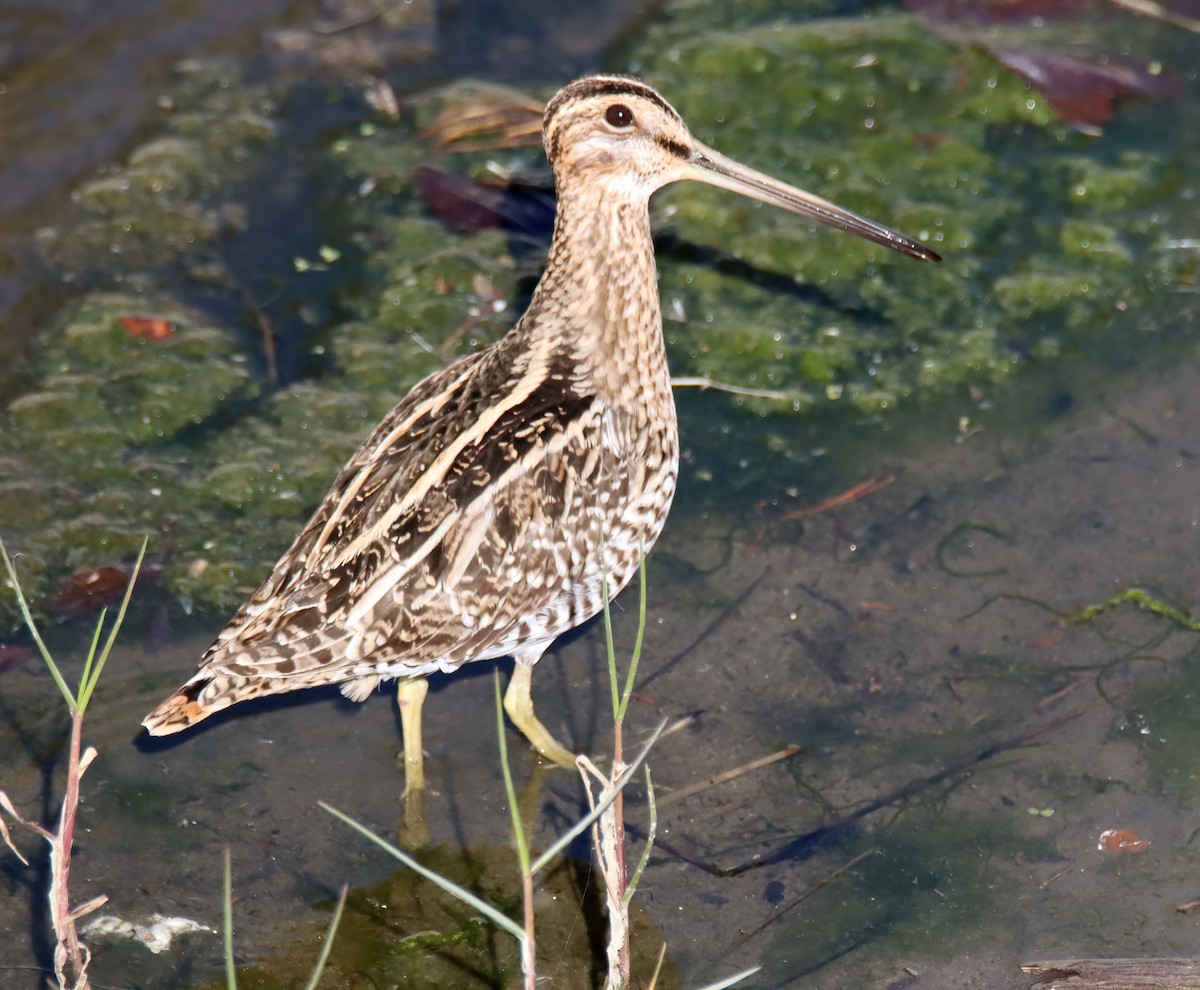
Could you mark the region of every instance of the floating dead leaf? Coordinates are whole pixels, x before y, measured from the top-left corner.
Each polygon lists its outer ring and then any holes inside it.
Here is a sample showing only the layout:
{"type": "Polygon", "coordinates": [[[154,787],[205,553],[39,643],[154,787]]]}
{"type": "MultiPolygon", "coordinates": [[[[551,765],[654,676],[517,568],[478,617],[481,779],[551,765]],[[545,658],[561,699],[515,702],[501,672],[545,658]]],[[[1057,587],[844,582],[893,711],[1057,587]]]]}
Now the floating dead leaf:
{"type": "Polygon", "coordinates": [[[164,318],[131,315],[120,317],[120,323],[124,329],[132,335],[142,337],[155,342],[163,341],[173,336],[175,329],[174,324],[164,318]]]}
{"type": "Polygon", "coordinates": [[[466,177],[422,165],[415,172],[414,176],[419,190],[428,207],[445,223],[464,231],[475,231],[501,227],[503,223],[503,192],[466,177]]]}
{"type": "Polygon", "coordinates": [[[1174,81],[1166,76],[1160,63],[1113,57],[1084,58],[1065,54],[989,46],[984,46],[991,56],[1044,95],[1052,107],[1066,122],[1091,127],[1101,127],[1111,120],[1116,100],[1131,96],[1159,99],[1169,96],[1177,89],[1174,81]]]}
{"type": "Polygon", "coordinates": [[[510,180],[502,184],[493,185],[468,177],[421,165],[413,174],[421,195],[431,210],[446,223],[460,230],[471,232],[495,228],[540,239],[548,238],[553,228],[554,198],[552,190],[532,182],[510,180]]]}
{"type": "MultiPolygon", "coordinates": [[[[76,619],[113,605],[121,600],[132,574],[132,564],[100,565],[80,571],[68,578],[46,605],[58,620],[76,619]]],[[[156,580],[161,568],[156,565],[143,564],[138,577],[137,585],[156,580]]]]}
{"type": "MultiPolygon", "coordinates": [[[[1160,100],[1177,91],[1177,80],[1157,61],[1103,54],[1083,55],[993,44],[989,31],[992,25],[1026,21],[1035,32],[1046,21],[1093,21],[1107,16],[1112,20],[1123,16],[1116,6],[1099,4],[1092,0],[905,0],[905,5],[930,32],[961,48],[979,47],[1041,94],[1065,122],[1085,130],[1095,130],[1110,122],[1116,100],[1133,96],[1160,100]]],[[[1170,17],[1150,0],[1113,0],[1146,16],[1170,17]]],[[[1196,24],[1181,10],[1173,22],[1196,30],[1196,24]]]]}
{"type": "Polygon", "coordinates": [[[1121,829],[1110,829],[1101,833],[1098,842],[1098,851],[1121,854],[1132,853],[1138,853],[1144,851],[1150,844],[1149,840],[1145,840],[1133,831],[1121,829]]]}

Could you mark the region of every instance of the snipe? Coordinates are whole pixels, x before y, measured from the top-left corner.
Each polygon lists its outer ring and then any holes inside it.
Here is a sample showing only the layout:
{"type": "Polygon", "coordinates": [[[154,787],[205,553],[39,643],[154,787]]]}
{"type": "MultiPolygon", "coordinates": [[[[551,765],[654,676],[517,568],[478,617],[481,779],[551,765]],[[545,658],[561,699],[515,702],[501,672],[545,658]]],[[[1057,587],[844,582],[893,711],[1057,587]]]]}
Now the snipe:
{"type": "Polygon", "coordinates": [[[427,673],[511,655],[517,663],[504,702],[512,720],[546,758],[569,766],[573,759],[534,715],[530,692],[531,669],[557,637],[601,610],[601,552],[613,594],[625,586],[661,531],[675,491],[679,436],[665,352],[648,209],[650,194],[675,180],[697,179],[842,229],[922,260],[939,260],[928,247],[816,197],[737,164],[694,140],[677,112],[646,83],[620,76],[591,76],[564,87],[546,107],[542,137],[557,182],[557,217],[547,266],[527,311],[503,339],[425,378],[380,423],[343,469],[319,508],[262,586],[246,602],[202,659],[199,672],[142,723],[155,736],[177,732],[236,702],[335,682],[350,699],[363,701],[383,679],[398,678],[409,788],[419,787],[423,779],[419,720],[427,673]]]}

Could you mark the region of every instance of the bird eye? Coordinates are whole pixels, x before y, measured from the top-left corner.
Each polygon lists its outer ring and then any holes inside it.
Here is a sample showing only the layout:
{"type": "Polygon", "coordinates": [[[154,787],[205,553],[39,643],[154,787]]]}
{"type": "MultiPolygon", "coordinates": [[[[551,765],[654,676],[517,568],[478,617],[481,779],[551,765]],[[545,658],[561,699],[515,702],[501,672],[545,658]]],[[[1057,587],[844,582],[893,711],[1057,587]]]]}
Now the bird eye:
{"type": "Polygon", "coordinates": [[[605,114],[605,119],[608,124],[614,127],[623,129],[632,126],[634,122],[634,118],[631,110],[626,106],[622,104],[613,104],[608,107],[605,114]]]}

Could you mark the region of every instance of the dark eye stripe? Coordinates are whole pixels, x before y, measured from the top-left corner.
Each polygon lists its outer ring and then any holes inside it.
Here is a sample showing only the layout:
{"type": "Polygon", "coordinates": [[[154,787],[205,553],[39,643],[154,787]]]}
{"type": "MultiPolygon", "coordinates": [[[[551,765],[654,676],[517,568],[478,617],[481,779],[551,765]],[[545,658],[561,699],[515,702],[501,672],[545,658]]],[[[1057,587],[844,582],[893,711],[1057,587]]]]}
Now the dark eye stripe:
{"type": "Polygon", "coordinates": [[[686,159],[690,157],[692,153],[690,148],[683,144],[664,137],[657,137],[656,142],[671,154],[681,159],[686,159]]]}

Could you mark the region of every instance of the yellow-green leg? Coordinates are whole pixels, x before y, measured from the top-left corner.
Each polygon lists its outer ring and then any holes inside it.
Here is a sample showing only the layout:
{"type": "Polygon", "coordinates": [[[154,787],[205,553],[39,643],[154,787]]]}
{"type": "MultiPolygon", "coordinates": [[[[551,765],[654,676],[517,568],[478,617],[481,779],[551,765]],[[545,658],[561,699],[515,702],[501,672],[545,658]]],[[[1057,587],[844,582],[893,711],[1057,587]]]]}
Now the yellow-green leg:
{"type": "Polygon", "coordinates": [[[421,716],[423,703],[428,692],[428,683],[425,677],[403,678],[398,682],[397,699],[401,717],[404,748],[404,762],[406,782],[405,795],[424,789],[424,779],[421,716]]]}
{"type": "Polygon", "coordinates": [[[528,653],[515,655],[516,664],[504,698],[504,708],[511,720],[533,745],[543,757],[570,770],[575,767],[575,755],[555,740],[549,731],[534,713],[531,695],[531,678],[533,666],[540,657],[542,649],[528,653]]]}

